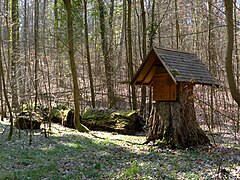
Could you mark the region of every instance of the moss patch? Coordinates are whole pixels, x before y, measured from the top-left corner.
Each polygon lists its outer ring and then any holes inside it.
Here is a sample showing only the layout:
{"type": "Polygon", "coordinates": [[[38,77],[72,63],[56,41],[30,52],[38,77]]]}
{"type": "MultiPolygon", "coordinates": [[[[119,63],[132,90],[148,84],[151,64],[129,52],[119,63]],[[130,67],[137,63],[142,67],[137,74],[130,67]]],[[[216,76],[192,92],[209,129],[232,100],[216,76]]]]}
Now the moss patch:
{"type": "Polygon", "coordinates": [[[134,134],[137,132],[142,131],[142,127],[144,126],[144,122],[142,118],[140,117],[136,111],[127,110],[125,111],[119,111],[111,109],[87,109],[82,115],[82,123],[92,130],[96,130],[111,131],[126,134],[134,134]]]}

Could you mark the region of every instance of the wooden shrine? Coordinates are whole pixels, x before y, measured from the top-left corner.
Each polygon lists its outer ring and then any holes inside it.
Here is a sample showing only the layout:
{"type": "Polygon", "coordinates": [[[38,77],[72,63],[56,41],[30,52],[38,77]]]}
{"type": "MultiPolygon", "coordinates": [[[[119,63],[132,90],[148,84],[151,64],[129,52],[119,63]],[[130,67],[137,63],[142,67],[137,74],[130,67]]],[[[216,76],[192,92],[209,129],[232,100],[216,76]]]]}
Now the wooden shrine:
{"type": "Polygon", "coordinates": [[[178,96],[177,92],[178,85],[181,83],[190,84],[201,84],[205,85],[218,86],[217,81],[212,77],[207,68],[196,55],[191,53],[154,47],[149,53],[147,57],[140,67],[134,77],[132,81],[132,85],[142,85],[153,86],[153,101],[177,101],[178,96]]]}
{"type": "Polygon", "coordinates": [[[173,50],[153,47],[140,67],[134,77],[131,83],[132,85],[153,86],[153,99],[154,103],[148,122],[149,131],[147,137],[147,142],[156,140],[157,139],[164,140],[168,143],[174,145],[186,146],[203,145],[211,143],[208,138],[197,123],[194,106],[193,93],[193,88],[195,84],[198,84],[214,86],[218,86],[217,81],[212,77],[207,68],[195,54],[173,50]]]}

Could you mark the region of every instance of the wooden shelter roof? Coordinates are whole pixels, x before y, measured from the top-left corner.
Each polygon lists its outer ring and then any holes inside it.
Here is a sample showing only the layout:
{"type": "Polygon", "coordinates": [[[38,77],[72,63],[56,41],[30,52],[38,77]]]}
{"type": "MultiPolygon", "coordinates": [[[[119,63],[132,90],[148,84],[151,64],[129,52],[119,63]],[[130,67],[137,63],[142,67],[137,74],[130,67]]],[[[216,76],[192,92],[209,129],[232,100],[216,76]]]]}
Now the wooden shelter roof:
{"type": "Polygon", "coordinates": [[[201,61],[195,54],[173,50],[153,47],[133,78],[132,83],[134,85],[151,85],[154,75],[158,73],[168,72],[168,73],[176,84],[179,82],[191,82],[194,84],[215,85],[218,86],[217,82],[212,76],[205,65],[201,61]]]}

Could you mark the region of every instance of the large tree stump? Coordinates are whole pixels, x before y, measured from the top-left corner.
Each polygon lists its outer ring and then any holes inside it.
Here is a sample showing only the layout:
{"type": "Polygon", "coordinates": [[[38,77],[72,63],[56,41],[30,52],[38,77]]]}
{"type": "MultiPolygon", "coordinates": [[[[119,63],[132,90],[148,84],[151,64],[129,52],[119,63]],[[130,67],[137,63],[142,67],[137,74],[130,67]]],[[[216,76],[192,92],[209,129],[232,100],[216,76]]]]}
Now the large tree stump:
{"type": "Polygon", "coordinates": [[[153,104],[153,108],[151,112],[150,118],[148,120],[148,124],[149,130],[147,136],[147,142],[154,141],[159,139],[170,145],[175,146],[185,147],[201,145],[209,145],[210,141],[203,131],[200,127],[196,119],[195,109],[194,106],[193,85],[191,83],[185,84],[187,83],[180,83],[178,86],[178,102],[157,102],[153,104]]]}

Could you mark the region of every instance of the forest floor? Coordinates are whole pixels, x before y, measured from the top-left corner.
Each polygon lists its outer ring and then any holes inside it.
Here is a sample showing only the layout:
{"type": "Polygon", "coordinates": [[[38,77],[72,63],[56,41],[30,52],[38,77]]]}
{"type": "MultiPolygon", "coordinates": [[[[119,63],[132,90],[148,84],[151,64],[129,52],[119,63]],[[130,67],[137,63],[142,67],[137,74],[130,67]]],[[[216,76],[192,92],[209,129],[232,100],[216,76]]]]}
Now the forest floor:
{"type": "Polygon", "coordinates": [[[12,141],[6,141],[8,134],[9,125],[5,122],[0,122],[0,180],[3,179],[240,179],[240,147],[239,136],[237,139],[228,133],[215,133],[209,138],[214,137],[216,145],[209,147],[204,147],[174,150],[151,145],[142,145],[145,140],[144,135],[138,135],[132,136],[106,132],[94,131],[87,133],[81,133],[74,130],[53,123],[52,127],[53,133],[47,138],[39,131],[34,131],[33,141],[29,146],[29,132],[21,131],[21,138],[18,137],[18,130],[14,128],[14,135],[12,141]]]}

